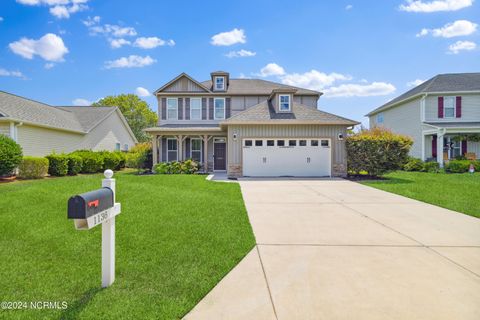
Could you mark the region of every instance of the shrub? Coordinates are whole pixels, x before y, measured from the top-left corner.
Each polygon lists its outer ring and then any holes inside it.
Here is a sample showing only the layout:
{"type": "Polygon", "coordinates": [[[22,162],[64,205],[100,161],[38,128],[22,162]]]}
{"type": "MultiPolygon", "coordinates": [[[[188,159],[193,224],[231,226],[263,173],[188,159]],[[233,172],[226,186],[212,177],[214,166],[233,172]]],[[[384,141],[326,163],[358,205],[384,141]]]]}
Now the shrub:
{"type": "Polygon", "coordinates": [[[8,175],[12,174],[14,169],[19,165],[22,160],[22,149],[19,144],[17,144],[14,140],[10,138],[5,135],[0,134],[0,176],[8,175]]]}
{"type": "Polygon", "coordinates": [[[411,157],[403,167],[404,170],[407,171],[423,171],[424,167],[424,164],[422,160],[420,159],[411,157]]]}
{"type": "Polygon", "coordinates": [[[473,161],[474,167],[476,172],[480,172],[480,160],[475,160],[477,161],[473,161]]]}
{"type": "Polygon", "coordinates": [[[120,160],[119,167],[118,165],[119,169],[125,168],[126,164],[126,157],[127,153],[118,151],[114,152],[116,153],[120,160]]]}
{"type": "Polygon", "coordinates": [[[154,166],[154,172],[160,174],[193,174],[197,173],[200,168],[199,163],[194,160],[190,159],[189,160],[178,162],[180,161],[165,162],[159,163],[154,166]]]}
{"type": "Polygon", "coordinates": [[[73,151],[72,155],[76,155],[81,157],[83,162],[81,172],[84,173],[94,173],[102,171],[104,158],[103,157],[99,152],[95,152],[90,150],[79,150],[74,152],[73,151]]]}
{"type": "Polygon", "coordinates": [[[139,162],[135,168],[142,169],[151,169],[153,165],[152,144],[149,142],[143,142],[145,143],[141,143],[137,144],[130,149],[129,153],[140,153],[141,155],[141,162],[140,164],[139,162]]]}
{"type": "Polygon", "coordinates": [[[103,170],[111,169],[116,171],[121,169],[120,168],[121,159],[117,152],[115,152],[103,151],[99,153],[103,156],[103,170]]]}
{"type": "Polygon", "coordinates": [[[383,174],[390,171],[401,169],[408,159],[408,153],[413,143],[411,138],[403,135],[395,134],[388,130],[383,128],[374,128],[369,130],[364,130],[351,136],[347,137],[346,142],[348,171],[352,173],[357,174],[362,171],[366,171],[369,175],[376,176],[383,174]]]}
{"type": "Polygon", "coordinates": [[[52,176],[63,176],[67,175],[68,171],[68,159],[67,155],[61,154],[51,154],[45,157],[48,159],[49,163],[48,173],[52,176]]]}
{"type": "Polygon", "coordinates": [[[145,161],[146,154],[145,153],[137,152],[129,152],[126,157],[126,166],[130,168],[134,168],[140,171],[142,168],[143,170],[143,165],[145,161]]]}
{"type": "Polygon", "coordinates": [[[423,165],[423,171],[433,173],[438,173],[440,169],[439,168],[439,164],[435,161],[428,161],[430,162],[425,162],[423,165]]]}
{"type": "Polygon", "coordinates": [[[49,161],[47,158],[39,157],[27,157],[29,156],[23,158],[19,166],[19,177],[25,179],[36,179],[43,178],[47,174],[49,167],[49,161]]]}
{"type": "Polygon", "coordinates": [[[71,155],[67,155],[68,163],[68,175],[76,175],[81,172],[83,164],[83,160],[80,156],[73,154],[69,154],[71,155]]]}
{"type": "Polygon", "coordinates": [[[445,171],[451,173],[463,173],[468,172],[471,161],[467,160],[451,160],[446,163],[445,164],[445,171]]]}

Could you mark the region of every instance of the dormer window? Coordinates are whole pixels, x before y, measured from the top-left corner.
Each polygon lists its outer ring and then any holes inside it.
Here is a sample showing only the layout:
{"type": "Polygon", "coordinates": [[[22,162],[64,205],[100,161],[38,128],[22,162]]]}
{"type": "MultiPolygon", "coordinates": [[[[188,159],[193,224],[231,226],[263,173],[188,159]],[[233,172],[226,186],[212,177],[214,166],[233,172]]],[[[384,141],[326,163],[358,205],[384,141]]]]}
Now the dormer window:
{"type": "Polygon", "coordinates": [[[224,91],[225,89],[225,78],[220,76],[214,78],[215,80],[215,90],[218,91],[224,91]]]}
{"type": "Polygon", "coordinates": [[[291,111],[291,102],[290,95],[279,95],[279,111],[283,112],[287,112],[291,111]]]}

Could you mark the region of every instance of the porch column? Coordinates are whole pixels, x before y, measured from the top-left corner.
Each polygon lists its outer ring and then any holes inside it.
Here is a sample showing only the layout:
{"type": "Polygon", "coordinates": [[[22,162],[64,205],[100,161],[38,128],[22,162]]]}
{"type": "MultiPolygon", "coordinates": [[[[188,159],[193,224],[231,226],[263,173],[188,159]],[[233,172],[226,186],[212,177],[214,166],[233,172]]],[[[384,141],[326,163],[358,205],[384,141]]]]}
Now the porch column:
{"type": "Polygon", "coordinates": [[[208,135],[203,135],[203,142],[204,148],[203,152],[204,168],[204,172],[207,172],[208,170],[208,135]]]}
{"type": "Polygon", "coordinates": [[[437,137],[437,161],[440,167],[442,168],[444,165],[443,153],[443,149],[444,141],[443,143],[444,133],[438,132],[437,137]]]}
{"type": "Polygon", "coordinates": [[[158,136],[155,134],[153,134],[152,137],[152,160],[153,165],[157,164],[158,162],[158,145],[157,147],[158,140],[158,136]]]}
{"type": "Polygon", "coordinates": [[[178,154],[178,161],[182,161],[183,159],[183,135],[179,135],[177,138],[178,154]]]}

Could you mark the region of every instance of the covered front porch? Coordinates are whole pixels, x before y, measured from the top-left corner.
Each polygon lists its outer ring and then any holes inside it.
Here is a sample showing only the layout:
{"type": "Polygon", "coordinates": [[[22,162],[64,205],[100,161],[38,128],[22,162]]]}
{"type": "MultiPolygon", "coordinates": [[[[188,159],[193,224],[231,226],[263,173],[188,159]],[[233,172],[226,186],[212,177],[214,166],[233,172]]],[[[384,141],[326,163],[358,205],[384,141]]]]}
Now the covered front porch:
{"type": "Polygon", "coordinates": [[[209,127],[200,127],[170,126],[166,125],[161,127],[150,128],[146,130],[152,137],[152,152],[154,165],[160,162],[181,161],[192,159],[201,163],[201,172],[225,171],[227,167],[227,132],[221,130],[218,125],[209,127]]]}
{"type": "Polygon", "coordinates": [[[463,158],[473,160],[480,158],[480,123],[438,123],[434,124],[426,124],[423,131],[423,137],[422,152],[424,161],[437,161],[442,168],[446,161],[454,159],[463,158]]]}

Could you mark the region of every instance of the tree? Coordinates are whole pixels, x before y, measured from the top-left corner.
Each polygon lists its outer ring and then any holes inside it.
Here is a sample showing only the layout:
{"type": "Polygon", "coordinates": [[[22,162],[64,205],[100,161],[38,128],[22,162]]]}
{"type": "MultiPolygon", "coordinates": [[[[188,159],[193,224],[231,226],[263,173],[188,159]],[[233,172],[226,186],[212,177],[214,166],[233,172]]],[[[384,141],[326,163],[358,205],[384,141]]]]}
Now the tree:
{"type": "Polygon", "coordinates": [[[142,130],[148,127],[156,126],[158,119],[157,114],[153,111],[152,111],[147,103],[134,94],[121,94],[116,96],[108,96],[91,105],[94,106],[115,106],[119,108],[126,119],[135,136],[139,142],[145,142],[150,140],[149,136],[142,130]]]}

